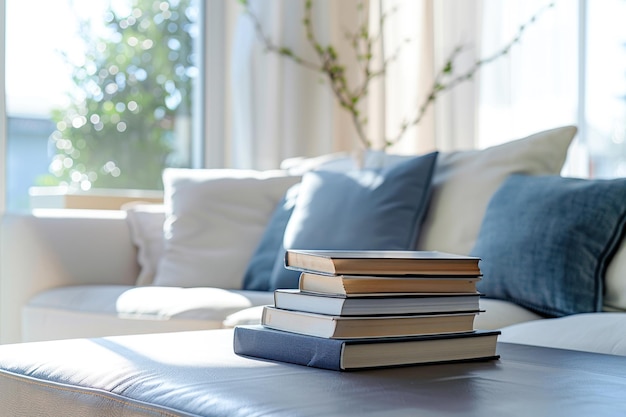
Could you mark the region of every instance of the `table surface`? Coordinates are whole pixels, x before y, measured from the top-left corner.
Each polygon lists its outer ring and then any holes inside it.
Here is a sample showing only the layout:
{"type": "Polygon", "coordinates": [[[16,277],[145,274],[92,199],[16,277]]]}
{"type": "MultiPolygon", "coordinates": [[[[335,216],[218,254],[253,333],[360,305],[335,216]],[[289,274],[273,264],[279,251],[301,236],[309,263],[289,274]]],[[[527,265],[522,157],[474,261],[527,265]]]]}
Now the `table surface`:
{"type": "Polygon", "coordinates": [[[428,416],[607,416],[626,416],[626,357],[500,343],[497,349],[502,358],[496,361],[419,366],[349,372],[338,372],[236,356],[232,349],[232,330],[218,330],[8,345],[0,346],[0,403],[15,415],[34,415],[32,403],[37,396],[28,394],[34,379],[38,386],[49,385],[44,393],[37,393],[46,404],[45,415],[73,415],[88,407],[99,407],[91,415],[244,416],[428,416]],[[72,401],[59,402],[55,387],[72,393],[72,401]],[[119,411],[120,402],[124,402],[127,415],[119,411]],[[93,401],[94,392],[98,394],[98,401],[93,401]],[[22,384],[25,377],[30,384],[22,384]]]}

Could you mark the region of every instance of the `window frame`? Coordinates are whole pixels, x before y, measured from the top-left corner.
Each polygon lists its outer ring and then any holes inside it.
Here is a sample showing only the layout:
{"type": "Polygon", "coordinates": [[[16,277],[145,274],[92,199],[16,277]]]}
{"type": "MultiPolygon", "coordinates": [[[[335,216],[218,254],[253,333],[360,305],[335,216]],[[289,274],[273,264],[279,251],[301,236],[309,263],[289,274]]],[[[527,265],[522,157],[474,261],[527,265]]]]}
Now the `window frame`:
{"type": "MultiPolygon", "coordinates": [[[[199,0],[198,5],[199,20],[198,25],[199,35],[196,40],[194,47],[199,57],[197,65],[199,74],[195,88],[198,93],[194,95],[192,113],[191,161],[190,168],[203,168],[207,166],[207,157],[214,152],[209,153],[207,149],[224,145],[214,139],[209,147],[203,138],[223,138],[224,123],[222,115],[224,111],[221,107],[213,106],[220,114],[202,117],[209,114],[206,110],[209,102],[208,98],[215,94],[224,94],[224,85],[218,81],[226,70],[220,67],[216,59],[208,59],[209,51],[224,53],[224,34],[225,26],[221,17],[225,14],[226,6],[222,0],[199,0]],[[212,74],[213,82],[207,82],[208,74],[212,74]]],[[[6,77],[2,76],[0,80],[0,122],[0,162],[0,216],[7,210],[7,184],[8,169],[6,161],[8,156],[7,140],[6,81],[6,77]]],[[[4,68],[6,63],[6,12],[7,0],[0,0],[0,68],[4,68]]],[[[211,166],[219,166],[224,162],[220,159],[211,162],[211,166]]]]}
{"type": "MultiPolygon", "coordinates": [[[[0,216],[5,212],[6,202],[6,177],[7,173],[6,154],[6,110],[5,77],[0,77],[0,161],[3,161],[0,165],[2,168],[0,171],[0,216]]],[[[0,0],[0,68],[5,68],[5,47],[6,7],[6,0],[0,0]]]]}

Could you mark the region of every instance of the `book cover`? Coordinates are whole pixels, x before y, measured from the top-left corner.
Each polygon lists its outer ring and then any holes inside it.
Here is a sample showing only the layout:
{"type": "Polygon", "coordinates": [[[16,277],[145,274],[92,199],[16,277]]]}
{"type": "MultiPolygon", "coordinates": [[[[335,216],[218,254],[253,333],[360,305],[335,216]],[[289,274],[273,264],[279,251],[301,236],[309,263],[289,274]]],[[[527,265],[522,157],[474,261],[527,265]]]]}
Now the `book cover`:
{"type": "Polygon", "coordinates": [[[320,337],[345,339],[356,338],[391,337],[460,332],[472,332],[475,317],[478,312],[471,312],[440,314],[399,315],[393,316],[337,316],[281,309],[270,306],[264,306],[260,323],[273,329],[287,331],[320,337]]]}
{"type": "Polygon", "coordinates": [[[316,293],[309,293],[291,289],[279,289],[274,292],[275,308],[294,310],[330,315],[343,316],[393,315],[460,312],[474,312],[479,310],[479,301],[480,293],[428,294],[403,294],[389,295],[371,294],[359,297],[348,297],[340,295],[327,295],[316,293]]]}
{"type": "Polygon", "coordinates": [[[234,333],[234,352],[240,355],[284,362],[331,370],[353,370],[425,364],[497,359],[496,344],[499,331],[479,331],[468,333],[412,337],[352,340],[328,339],[270,329],[260,325],[236,326],[234,333]]]}
{"type": "Polygon", "coordinates": [[[402,275],[398,276],[388,275],[328,275],[302,271],[299,282],[299,290],[325,294],[352,295],[359,296],[372,293],[384,294],[407,293],[469,293],[476,292],[476,285],[482,276],[416,276],[402,275]]]}
{"type": "Polygon", "coordinates": [[[461,275],[473,276],[480,275],[479,261],[478,257],[465,256],[435,251],[343,251],[321,250],[288,250],[285,255],[285,268],[307,272],[317,272],[335,275],[345,274],[360,275],[364,274],[369,275],[461,275]]]}

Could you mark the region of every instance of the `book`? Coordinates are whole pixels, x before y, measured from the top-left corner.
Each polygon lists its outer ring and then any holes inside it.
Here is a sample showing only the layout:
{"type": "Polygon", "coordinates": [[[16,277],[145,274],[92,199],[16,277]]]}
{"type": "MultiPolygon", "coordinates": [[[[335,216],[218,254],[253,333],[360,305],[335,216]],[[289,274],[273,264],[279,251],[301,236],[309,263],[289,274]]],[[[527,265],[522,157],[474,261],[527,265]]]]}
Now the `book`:
{"type": "Polygon", "coordinates": [[[458,275],[476,276],[480,274],[479,262],[480,258],[446,253],[437,251],[344,251],[322,250],[288,250],[285,255],[285,268],[307,272],[318,272],[335,275],[345,274],[352,275],[458,275]]]}
{"type": "Polygon", "coordinates": [[[479,361],[497,359],[496,346],[499,331],[481,331],[443,335],[374,339],[355,339],[351,340],[322,338],[275,330],[258,325],[238,326],[234,329],[234,352],[239,355],[253,357],[333,370],[353,370],[436,363],[448,363],[464,361],[479,361]]]}
{"type": "Polygon", "coordinates": [[[473,324],[477,312],[438,314],[429,314],[386,316],[336,316],[292,310],[285,310],[266,305],[262,311],[261,324],[274,329],[327,338],[343,338],[341,339],[410,336],[429,334],[461,332],[468,332],[473,331],[473,324]]]}
{"type": "Polygon", "coordinates": [[[478,276],[398,276],[346,275],[326,275],[309,272],[301,272],[298,288],[303,291],[327,294],[335,294],[349,296],[353,295],[358,296],[371,293],[385,294],[402,293],[465,293],[476,292],[476,283],[482,278],[478,276]]]}
{"type": "Polygon", "coordinates": [[[310,293],[289,289],[279,289],[274,291],[274,304],[276,308],[339,316],[395,315],[434,313],[465,312],[474,312],[479,310],[479,301],[480,293],[430,294],[397,294],[392,296],[375,294],[369,294],[358,297],[348,297],[340,295],[327,295],[316,293],[310,293]]]}

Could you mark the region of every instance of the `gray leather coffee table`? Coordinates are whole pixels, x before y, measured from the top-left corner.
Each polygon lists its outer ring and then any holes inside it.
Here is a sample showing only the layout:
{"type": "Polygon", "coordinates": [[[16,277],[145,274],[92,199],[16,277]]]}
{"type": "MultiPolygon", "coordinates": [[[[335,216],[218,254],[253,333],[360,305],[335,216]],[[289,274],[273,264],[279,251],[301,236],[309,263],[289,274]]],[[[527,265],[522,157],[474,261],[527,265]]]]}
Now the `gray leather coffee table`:
{"type": "Polygon", "coordinates": [[[500,360],[487,362],[422,366],[343,373],[241,357],[232,352],[232,330],[219,330],[35,343],[0,346],[0,415],[5,416],[302,416],[513,416],[626,416],[626,357],[604,355],[510,344],[499,344],[500,360]]]}

